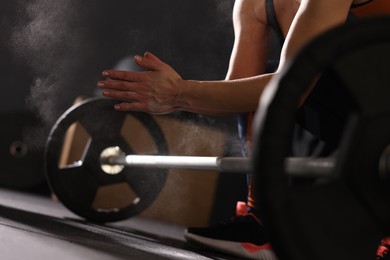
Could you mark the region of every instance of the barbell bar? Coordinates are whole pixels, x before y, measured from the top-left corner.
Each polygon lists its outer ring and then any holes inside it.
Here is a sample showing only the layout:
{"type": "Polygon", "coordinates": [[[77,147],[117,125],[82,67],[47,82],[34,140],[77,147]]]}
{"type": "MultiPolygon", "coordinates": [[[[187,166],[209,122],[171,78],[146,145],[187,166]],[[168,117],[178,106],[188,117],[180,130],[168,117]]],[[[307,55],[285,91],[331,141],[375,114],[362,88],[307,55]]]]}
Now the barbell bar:
{"type": "MultiPolygon", "coordinates": [[[[117,146],[107,148],[101,153],[100,160],[101,166],[104,172],[108,174],[119,174],[124,167],[143,167],[148,168],[171,169],[209,171],[214,171],[224,173],[228,173],[247,174],[252,172],[252,163],[250,157],[218,157],[196,156],[180,156],[158,155],[127,155],[117,146]]],[[[331,176],[332,171],[335,166],[335,159],[331,157],[318,158],[304,157],[292,157],[285,160],[285,170],[289,177],[305,177],[314,178],[331,176]]]]}

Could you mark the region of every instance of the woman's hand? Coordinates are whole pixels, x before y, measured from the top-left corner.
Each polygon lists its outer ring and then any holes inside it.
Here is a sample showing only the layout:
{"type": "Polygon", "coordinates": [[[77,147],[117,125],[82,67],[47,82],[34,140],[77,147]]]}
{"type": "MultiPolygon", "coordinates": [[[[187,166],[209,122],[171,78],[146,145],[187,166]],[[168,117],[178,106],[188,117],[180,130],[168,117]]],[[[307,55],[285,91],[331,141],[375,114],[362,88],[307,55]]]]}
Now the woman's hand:
{"type": "Polygon", "coordinates": [[[175,70],[152,54],[148,52],[143,56],[135,56],[135,62],[141,67],[148,71],[139,72],[108,70],[103,71],[103,76],[111,80],[98,82],[98,87],[102,89],[103,96],[123,101],[122,103],[118,103],[114,108],[120,111],[140,111],[155,114],[164,114],[172,112],[180,107],[179,100],[180,94],[185,82],[175,70]]]}

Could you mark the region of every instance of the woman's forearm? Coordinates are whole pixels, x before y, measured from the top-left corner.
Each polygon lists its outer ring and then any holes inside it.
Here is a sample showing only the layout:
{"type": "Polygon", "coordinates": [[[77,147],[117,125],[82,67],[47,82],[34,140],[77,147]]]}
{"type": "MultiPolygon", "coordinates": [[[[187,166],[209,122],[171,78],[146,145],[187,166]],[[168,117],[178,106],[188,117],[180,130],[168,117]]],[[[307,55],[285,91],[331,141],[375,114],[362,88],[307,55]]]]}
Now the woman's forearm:
{"type": "Polygon", "coordinates": [[[243,79],[216,81],[197,81],[193,80],[185,81],[184,85],[176,103],[178,108],[183,111],[216,115],[248,112],[252,112],[256,110],[258,106],[259,99],[264,89],[272,77],[273,74],[264,74],[257,76],[243,79]]]}

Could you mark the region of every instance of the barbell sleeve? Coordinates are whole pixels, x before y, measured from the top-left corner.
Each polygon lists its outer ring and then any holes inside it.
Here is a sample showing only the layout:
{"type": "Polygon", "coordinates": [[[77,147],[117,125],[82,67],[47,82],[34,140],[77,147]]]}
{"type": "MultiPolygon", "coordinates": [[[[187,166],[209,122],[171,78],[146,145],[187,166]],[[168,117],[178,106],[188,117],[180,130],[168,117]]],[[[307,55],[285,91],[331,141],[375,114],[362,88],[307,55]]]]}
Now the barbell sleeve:
{"type": "Polygon", "coordinates": [[[294,177],[317,177],[315,178],[324,177],[330,177],[334,168],[336,163],[335,158],[331,157],[314,158],[310,157],[290,157],[285,159],[285,170],[288,175],[294,177]]]}
{"type": "MultiPolygon", "coordinates": [[[[149,168],[172,169],[190,170],[213,171],[228,173],[246,174],[252,172],[252,167],[251,158],[247,157],[217,157],[195,156],[171,156],[149,155],[118,155],[100,159],[102,164],[115,165],[122,165],[130,167],[144,167],[149,168]]],[[[318,158],[302,157],[290,157],[285,160],[285,168],[286,172],[289,176],[302,177],[325,177],[329,176],[334,168],[335,163],[335,159],[331,157],[318,158]]]]}

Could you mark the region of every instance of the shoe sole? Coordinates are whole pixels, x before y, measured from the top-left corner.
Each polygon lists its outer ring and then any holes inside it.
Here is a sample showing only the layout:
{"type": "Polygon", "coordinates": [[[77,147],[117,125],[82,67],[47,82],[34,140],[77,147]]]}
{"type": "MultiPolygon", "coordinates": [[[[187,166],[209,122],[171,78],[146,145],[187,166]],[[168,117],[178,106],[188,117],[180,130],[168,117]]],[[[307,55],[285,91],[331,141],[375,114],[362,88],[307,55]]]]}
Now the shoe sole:
{"type": "Polygon", "coordinates": [[[184,236],[187,241],[210,249],[217,250],[222,252],[240,257],[245,257],[246,259],[269,260],[278,260],[275,254],[268,245],[260,246],[251,246],[252,248],[250,251],[246,250],[244,243],[228,241],[224,241],[215,239],[207,238],[185,232],[184,236]],[[252,251],[253,247],[259,248],[257,250],[253,250],[252,251]]]}

